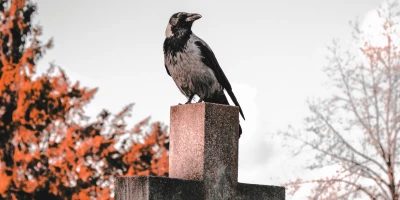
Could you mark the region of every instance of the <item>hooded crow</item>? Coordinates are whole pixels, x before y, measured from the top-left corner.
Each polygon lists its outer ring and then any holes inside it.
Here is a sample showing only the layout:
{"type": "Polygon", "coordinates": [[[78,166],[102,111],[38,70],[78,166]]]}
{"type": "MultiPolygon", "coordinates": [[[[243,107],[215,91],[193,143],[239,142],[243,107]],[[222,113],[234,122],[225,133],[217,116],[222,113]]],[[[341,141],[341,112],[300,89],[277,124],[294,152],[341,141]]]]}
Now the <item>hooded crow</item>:
{"type": "MultiPolygon", "coordinates": [[[[179,12],[172,15],[169,21],[165,32],[166,36],[163,47],[164,53],[164,62],[167,73],[171,76],[179,89],[188,99],[187,104],[191,103],[195,94],[200,98],[198,102],[207,102],[230,105],[224,93],[224,89],[226,90],[235,105],[239,107],[241,116],[245,119],[241,108],[232,90],[230,83],[219,65],[213,52],[206,42],[205,42],[194,34],[191,29],[194,21],[203,17],[199,14],[179,12]]],[[[239,124],[239,137],[243,131],[239,124]]]]}

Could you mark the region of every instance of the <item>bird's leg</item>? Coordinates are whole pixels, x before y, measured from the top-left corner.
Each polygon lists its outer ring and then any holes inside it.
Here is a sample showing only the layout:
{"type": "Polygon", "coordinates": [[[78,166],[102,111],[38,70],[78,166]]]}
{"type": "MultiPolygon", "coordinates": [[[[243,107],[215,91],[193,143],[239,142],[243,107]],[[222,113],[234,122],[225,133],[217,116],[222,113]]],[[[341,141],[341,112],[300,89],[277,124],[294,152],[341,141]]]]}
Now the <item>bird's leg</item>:
{"type": "Polygon", "coordinates": [[[191,94],[188,99],[188,101],[184,104],[190,104],[194,96],[194,94],[191,94]]]}
{"type": "Polygon", "coordinates": [[[203,100],[203,98],[201,96],[197,103],[201,103],[203,100]]]}

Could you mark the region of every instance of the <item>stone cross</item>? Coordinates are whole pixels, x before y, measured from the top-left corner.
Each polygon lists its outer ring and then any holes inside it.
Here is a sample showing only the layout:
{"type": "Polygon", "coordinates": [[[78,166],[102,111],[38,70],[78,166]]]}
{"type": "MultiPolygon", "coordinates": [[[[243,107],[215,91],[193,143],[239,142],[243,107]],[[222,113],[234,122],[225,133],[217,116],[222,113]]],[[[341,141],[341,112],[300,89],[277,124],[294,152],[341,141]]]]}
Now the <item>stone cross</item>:
{"type": "Polygon", "coordinates": [[[140,176],[126,177],[118,177],[115,186],[115,200],[122,200],[229,200],[233,199],[244,200],[285,200],[285,191],[284,187],[238,183],[238,151],[239,111],[238,107],[208,103],[193,104],[174,106],[171,107],[169,167],[169,177],[140,176]]]}

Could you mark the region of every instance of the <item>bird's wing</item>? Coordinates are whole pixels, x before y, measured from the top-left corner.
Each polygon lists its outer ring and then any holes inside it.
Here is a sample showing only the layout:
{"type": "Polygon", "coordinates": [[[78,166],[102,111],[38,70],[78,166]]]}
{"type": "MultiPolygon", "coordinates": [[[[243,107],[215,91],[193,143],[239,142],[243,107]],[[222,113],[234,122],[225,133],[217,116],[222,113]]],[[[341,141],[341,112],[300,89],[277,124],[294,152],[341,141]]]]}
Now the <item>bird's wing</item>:
{"type": "Polygon", "coordinates": [[[166,64],[165,63],[165,68],[169,76],[171,76],[166,64]]]}
{"type": "Polygon", "coordinates": [[[195,42],[195,44],[199,47],[201,54],[202,58],[202,62],[207,66],[212,69],[218,81],[221,85],[223,87],[227,90],[232,90],[231,86],[227,78],[219,65],[219,64],[214,54],[207,44],[203,41],[200,40],[195,42]]]}
{"type": "Polygon", "coordinates": [[[207,66],[212,69],[219,83],[228,93],[235,105],[239,107],[241,115],[242,115],[243,119],[245,119],[241,108],[232,90],[232,88],[228,80],[220,66],[214,54],[211,49],[205,42],[200,39],[194,43],[199,47],[201,54],[202,58],[202,62],[207,66]]]}

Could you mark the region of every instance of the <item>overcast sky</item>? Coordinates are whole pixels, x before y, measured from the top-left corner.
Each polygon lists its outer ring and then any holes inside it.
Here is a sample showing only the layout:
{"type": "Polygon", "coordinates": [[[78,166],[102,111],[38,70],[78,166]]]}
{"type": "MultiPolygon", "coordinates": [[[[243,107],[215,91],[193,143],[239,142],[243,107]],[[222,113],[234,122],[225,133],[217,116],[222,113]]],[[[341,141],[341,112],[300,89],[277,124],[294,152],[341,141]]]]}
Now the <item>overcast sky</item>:
{"type": "Polygon", "coordinates": [[[165,29],[170,16],[176,12],[182,11],[200,13],[203,17],[194,23],[192,30],[210,45],[230,82],[246,116],[246,121],[242,121],[243,133],[240,140],[239,169],[239,182],[278,185],[303,174],[301,167],[307,159],[293,158],[289,155],[287,147],[282,146],[281,138],[271,136],[279,129],[284,129],[289,123],[299,127],[307,113],[306,101],[308,97],[318,97],[324,90],[322,84],[326,79],[322,72],[322,68],[326,63],[326,47],[335,37],[346,41],[351,35],[351,28],[347,23],[357,17],[362,21],[367,14],[380,5],[381,0],[276,0],[272,1],[258,0],[235,1],[229,0],[189,0],[150,0],[146,1],[118,0],[111,1],[99,0],[35,0],[38,4],[38,16],[34,19],[44,27],[43,39],[54,38],[55,47],[48,52],[38,66],[38,72],[43,72],[49,67],[48,63],[53,61],[64,69],[72,81],[80,80],[82,86],[99,87],[99,91],[86,110],[89,115],[94,117],[104,108],[117,112],[130,103],[136,103],[133,111],[132,124],[150,115],[153,121],[161,121],[169,124],[169,106],[185,102],[185,97],[181,94],[164,68],[162,46],[165,36],[165,29]]]}

